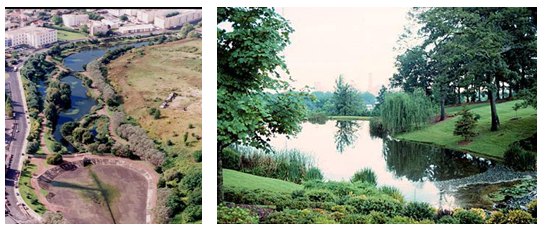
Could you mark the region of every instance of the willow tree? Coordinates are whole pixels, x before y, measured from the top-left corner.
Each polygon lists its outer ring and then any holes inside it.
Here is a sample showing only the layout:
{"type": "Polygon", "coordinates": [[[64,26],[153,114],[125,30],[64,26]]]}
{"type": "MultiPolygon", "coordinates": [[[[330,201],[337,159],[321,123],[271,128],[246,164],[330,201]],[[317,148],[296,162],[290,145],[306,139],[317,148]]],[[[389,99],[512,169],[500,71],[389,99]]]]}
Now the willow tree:
{"type": "Polygon", "coordinates": [[[383,127],[392,134],[406,132],[421,128],[427,124],[434,113],[434,106],[422,90],[417,90],[412,93],[400,92],[396,92],[386,93],[383,104],[381,106],[383,127]]]}
{"type": "Polygon", "coordinates": [[[232,144],[240,144],[263,149],[269,149],[268,141],[276,134],[296,134],[300,129],[300,124],[305,117],[306,109],[303,103],[303,97],[309,95],[304,92],[295,92],[289,83],[290,78],[282,79],[278,70],[280,69],[289,74],[284,58],[279,55],[290,42],[289,35],[294,31],[287,21],[272,8],[238,8],[217,8],[217,15],[217,120],[217,194],[218,204],[223,201],[222,150],[232,144]],[[222,27],[231,27],[226,30],[222,27]]]}

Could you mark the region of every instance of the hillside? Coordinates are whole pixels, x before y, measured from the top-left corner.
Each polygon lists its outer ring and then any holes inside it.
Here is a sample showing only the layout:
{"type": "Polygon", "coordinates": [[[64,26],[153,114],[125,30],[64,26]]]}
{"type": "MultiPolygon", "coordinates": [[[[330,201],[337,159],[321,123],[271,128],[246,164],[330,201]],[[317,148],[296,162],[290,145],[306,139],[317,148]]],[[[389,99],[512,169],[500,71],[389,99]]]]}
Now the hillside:
{"type": "Polygon", "coordinates": [[[293,183],[271,178],[257,176],[240,172],[233,170],[227,169],[223,169],[224,181],[224,186],[240,187],[252,190],[255,189],[264,189],[270,191],[290,193],[295,190],[299,190],[303,189],[303,186],[293,183]]]}
{"type": "MultiPolygon", "coordinates": [[[[511,101],[497,104],[497,109],[501,125],[499,131],[493,132],[490,131],[491,123],[491,112],[489,104],[475,104],[471,110],[472,112],[481,116],[478,125],[477,131],[479,135],[473,138],[471,143],[462,146],[458,145],[458,141],[462,140],[460,136],[454,136],[453,133],[455,122],[461,117],[456,117],[448,119],[443,122],[431,125],[420,130],[415,131],[398,135],[397,138],[412,141],[432,143],[454,149],[463,149],[471,151],[483,156],[495,158],[502,158],[504,152],[508,147],[508,145],[518,140],[530,137],[537,131],[536,110],[532,108],[522,109],[518,110],[517,115],[520,119],[516,119],[516,112],[512,109],[514,105],[521,101],[511,101]]],[[[447,109],[447,113],[453,113],[457,112],[458,107],[447,109]]]]}

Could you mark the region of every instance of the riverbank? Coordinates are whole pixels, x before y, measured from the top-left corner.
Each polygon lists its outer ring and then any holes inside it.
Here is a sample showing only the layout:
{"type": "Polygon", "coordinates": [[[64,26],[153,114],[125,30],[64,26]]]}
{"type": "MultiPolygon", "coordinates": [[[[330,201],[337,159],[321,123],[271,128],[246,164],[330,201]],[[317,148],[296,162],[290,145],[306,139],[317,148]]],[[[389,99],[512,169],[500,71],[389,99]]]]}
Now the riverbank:
{"type": "Polygon", "coordinates": [[[513,109],[514,105],[522,101],[510,101],[497,104],[497,109],[501,123],[499,131],[494,132],[490,131],[491,123],[491,111],[488,104],[484,105],[476,104],[470,111],[481,116],[477,128],[478,136],[474,137],[470,143],[463,145],[458,144],[463,139],[459,136],[454,136],[453,133],[455,122],[461,117],[453,117],[437,123],[415,131],[397,135],[396,139],[418,142],[429,143],[445,147],[451,149],[472,152],[475,154],[494,159],[502,159],[504,152],[510,144],[516,141],[530,137],[537,131],[536,122],[536,110],[532,108],[521,109],[517,111],[517,119],[516,113],[513,109]]]}

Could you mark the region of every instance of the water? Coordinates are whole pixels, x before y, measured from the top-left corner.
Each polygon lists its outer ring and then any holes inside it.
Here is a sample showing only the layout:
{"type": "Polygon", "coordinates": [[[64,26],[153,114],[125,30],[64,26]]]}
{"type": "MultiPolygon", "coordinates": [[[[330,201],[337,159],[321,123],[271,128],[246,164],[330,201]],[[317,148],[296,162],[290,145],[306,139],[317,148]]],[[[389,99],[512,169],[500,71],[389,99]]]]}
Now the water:
{"type": "Polygon", "coordinates": [[[136,48],[148,44],[148,42],[140,42],[138,43],[119,45],[107,48],[101,48],[86,50],[69,56],[64,59],[64,65],[70,69],[74,71],[84,71],[83,66],[96,59],[101,57],[105,54],[107,50],[112,50],[117,49],[121,47],[128,46],[133,46],[136,48]]]}
{"type": "Polygon", "coordinates": [[[307,123],[302,124],[303,130],[294,138],[288,139],[284,136],[278,136],[270,142],[275,149],[298,149],[305,153],[311,154],[316,160],[316,165],[323,171],[325,180],[348,181],[359,170],[366,167],[371,168],[376,173],[378,185],[393,186],[401,190],[407,200],[428,202],[436,207],[446,208],[470,206],[460,199],[461,195],[456,192],[451,192],[440,189],[438,183],[442,181],[461,178],[484,172],[494,165],[494,162],[464,153],[428,145],[397,141],[390,138],[371,137],[369,133],[369,121],[328,121],[323,125],[307,123]]]}
{"type": "Polygon", "coordinates": [[[86,91],[86,87],[83,85],[81,80],[72,75],[70,75],[61,79],[61,82],[69,84],[71,89],[71,108],[60,113],[53,134],[55,140],[62,143],[70,152],[74,152],[75,150],[72,145],[67,142],[63,137],[60,130],[61,127],[64,123],[72,121],[79,121],[84,115],[88,114],[93,106],[98,103],[91,97],[87,96],[86,91]]]}

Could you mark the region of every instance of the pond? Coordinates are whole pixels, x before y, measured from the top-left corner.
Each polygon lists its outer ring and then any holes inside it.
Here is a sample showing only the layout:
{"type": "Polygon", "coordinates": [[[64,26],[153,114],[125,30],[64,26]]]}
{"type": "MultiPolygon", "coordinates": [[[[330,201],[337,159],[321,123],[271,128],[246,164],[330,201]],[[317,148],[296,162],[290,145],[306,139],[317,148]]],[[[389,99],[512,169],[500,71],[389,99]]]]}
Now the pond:
{"type": "Polygon", "coordinates": [[[69,56],[64,59],[64,65],[70,69],[74,71],[84,71],[83,66],[94,60],[103,56],[108,50],[112,50],[117,49],[121,47],[128,46],[133,46],[136,48],[148,44],[148,42],[140,42],[138,43],[118,45],[107,48],[98,48],[86,50],[80,52],[69,56]]]}
{"type": "Polygon", "coordinates": [[[466,194],[460,194],[456,191],[446,191],[440,183],[451,180],[463,178],[477,174],[483,173],[496,164],[492,161],[465,153],[428,145],[399,141],[389,138],[372,137],[369,132],[369,121],[328,121],[323,124],[314,124],[307,122],[302,124],[302,130],[296,137],[288,139],[284,136],[278,136],[269,142],[276,150],[287,149],[297,149],[314,157],[316,164],[322,171],[326,180],[339,181],[343,180],[347,181],[359,170],[366,167],[371,168],[377,176],[378,186],[392,186],[398,188],[403,194],[406,200],[427,202],[438,208],[470,207],[469,202],[473,202],[472,197],[468,200],[462,199],[466,194]]]}

